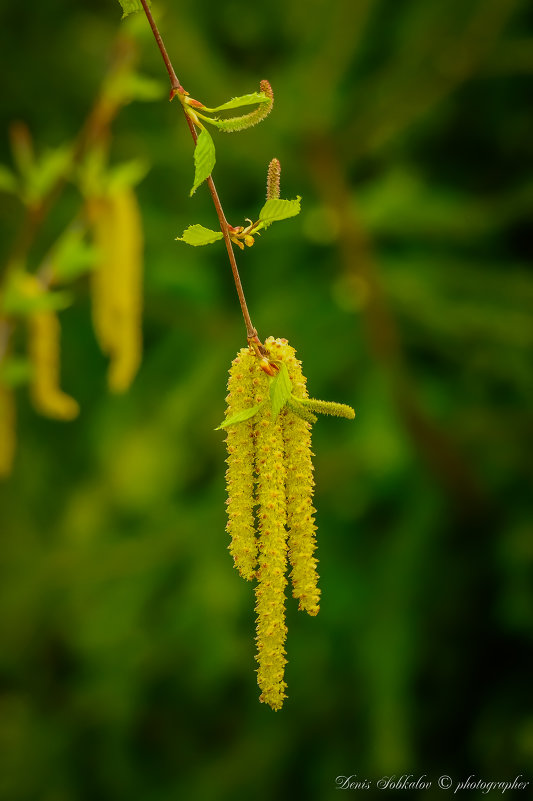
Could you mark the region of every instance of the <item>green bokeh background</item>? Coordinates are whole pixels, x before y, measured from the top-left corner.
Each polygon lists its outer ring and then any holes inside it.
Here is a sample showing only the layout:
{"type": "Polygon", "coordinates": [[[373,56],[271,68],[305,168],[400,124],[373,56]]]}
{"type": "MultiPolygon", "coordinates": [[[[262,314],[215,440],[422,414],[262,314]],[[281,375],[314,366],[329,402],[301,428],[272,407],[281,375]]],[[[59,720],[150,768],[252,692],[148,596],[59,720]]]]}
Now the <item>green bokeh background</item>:
{"type": "MultiPolygon", "coordinates": [[[[274,113],[256,129],[216,137],[218,162],[214,174],[229,220],[235,225],[256,214],[263,202],[266,164],[275,155],[282,161],[282,197],[303,196],[301,217],[275,226],[238,259],[252,316],[261,336],[284,336],[298,350],[312,395],[352,404],[356,422],[321,418],[313,431],[322,605],[318,618],[308,618],[288,599],[288,701],[278,714],[259,703],[255,679],[253,589],[239,578],[226,551],[223,435],[213,430],[223,417],[227,367],[246,337],[222,244],[199,250],[173,241],[190,222],[217,227],[207,190],[188,198],[193,173],[191,137],[175,102],[134,103],[124,109],[113,128],[112,160],[144,157],[152,168],[138,189],[145,227],[145,353],[142,367],[129,394],[113,398],[106,390],[106,364],[92,334],[87,281],[78,282],[74,306],[62,313],[62,386],[79,400],[83,411],[74,423],[51,422],[34,414],[24,388],[17,390],[19,446],[13,476],[0,487],[2,582],[0,588],[0,798],[4,801],[140,801],[301,798],[316,801],[336,797],[335,777],[354,774],[373,783],[365,797],[383,797],[373,786],[381,776],[419,775],[509,780],[520,774],[533,783],[531,441],[533,280],[531,274],[533,12],[526,0],[276,0],[255,4],[241,0],[161,0],[153,7],[181,82],[208,106],[253,90],[268,77],[276,95],[274,113]]],[[[30,5],[5,0],[0,4],[2,91],[1,162],[9,163],[8,122],[26,120],[41,150],[74,139],[105,74],[117,30],[126,24],[138,43],[140,69],[165,84],[162,62],[143,18],[121,23],[117,0],[54,0],[30,5]]],[[[41,232],[32,256],[36,262],[79,200],[70,188],[41,232]]],[[[5,257],[23,216],[15,200],[0,194],[1,253],[5,257]]],[[[433,798],[435,788],[405,797],[433,798]]]]}

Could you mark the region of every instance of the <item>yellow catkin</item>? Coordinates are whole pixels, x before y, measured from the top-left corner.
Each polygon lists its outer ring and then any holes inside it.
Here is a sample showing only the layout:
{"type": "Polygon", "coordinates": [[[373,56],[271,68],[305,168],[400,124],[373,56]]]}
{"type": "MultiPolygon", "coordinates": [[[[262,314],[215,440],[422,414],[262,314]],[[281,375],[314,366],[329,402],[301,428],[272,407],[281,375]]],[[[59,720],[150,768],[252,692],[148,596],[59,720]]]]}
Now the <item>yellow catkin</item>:
{"type": "MultiPolygon", "coordinates": [[[[243,578],[250,580],[254,577],[257,560],[257,544],[255,530],[253,509],[254,505],[254,445],[252,420],[228,427],[226,434],[226,442],[228,451],[226,481],[228,494],[227,507],[228,521],[226,529],[231,538],[229,549],[234,561],[235,566],[243,578]]],[[[253,378],[257,359],[250,352],[248,348],[243,348],[232,363],[228,384],[227,407],[226,416],[228,417],[255,404],[253,378]]]]}
{"type": "Polygon", "coordinates": [[[101,349],[104,353],[109,354],[113,343],[114,325],[113,300],[114,284],[113,276],[114,266],[114,246],[115,242],[114,225],[111,202],[108,197],[90,198],[88,202],[88,215],[92,224],[94,240],[99,255],[97,265],[91,272],[92,317],[95,334],[101,349]]]}
{"type": "Polygon", "coordinates": [[[0,384],[0,478],[5,478],[11,473],[16,449],[16,407],[14,394],[10,387],[0,384]]]}
{"type": "Polygon", "coordinates": [[[60,324],[56,313],[49,310],[42,310],[31,314],[28,321],[29,331],[29,341],[28,346],[32,367],[32,376],[30,390],[33,403],[37,411],[46,416],[57,419],[66,420],[73,420],[79,414],[79,406],[75,399],[63,392],[59,385],[60,361],[60,324]]]}
{"type": "Polygon", "coordinates": [[[260,534],[258,580],[256,591],[257,634],[258,683],[262,693],[259,700],[268,704],[275,710],[279,710],[282,706],[285,695],[286,684],[284,680],[284,672],[286,661],[284,646],[287,632],[285,621],[285,596],[287,557],[286,507],[284,445],[280,417],[273,421],[269,404],[265,406],[254,419],[257,481],[258,525],[260,534]]]}
{"type": "MultiPolygon", "coordinates": [[[[286,408],[281,414],[285,453],[288,539],[293,596],[299,600],[299,609],[307,611],[311,615],[316,615],[319,610],[320,591],[317,586],[318,581],[317,560],[314,556],[316,548],[316,527],[314,519],[315,510],[312,503],[314,487],[311,441],[311,424],[286,408]]],[[[283,360],[287,366],[295,398],[307,398],[306,380],[302,373],[301,363],[295,356],[295,350],[284,340],[276,340],[268,339],[265,344],[270,351],[271,358],[283,360]]]]}
{"type": "Polygon", "coordinates": [[[123,392],[128,389],[139,368],[142,352],[142,269],[143,247],[142,221],[137,200],[134,192],[129,186],[112,195],[116,232],[116,258],[114,274],[115,285],[114,296],[117,328],[115,346],[112,351],[112,359],[108,377],[110,389],[115,392],[123,392]]]}
{"type": "Polygon", "coordinates": [[[142,221],[135,193],[130,187],[122,187],[109,195],[89,201],[89,215],[93,225],[95,241],[100,254],[100,262],[92,274],[91,283],[94,327],[101,349],[111,357],[108,377],[110,389],[117,393],[127,391],[140,365],[142,350],[142,279],[143,245],[142,221]]]}

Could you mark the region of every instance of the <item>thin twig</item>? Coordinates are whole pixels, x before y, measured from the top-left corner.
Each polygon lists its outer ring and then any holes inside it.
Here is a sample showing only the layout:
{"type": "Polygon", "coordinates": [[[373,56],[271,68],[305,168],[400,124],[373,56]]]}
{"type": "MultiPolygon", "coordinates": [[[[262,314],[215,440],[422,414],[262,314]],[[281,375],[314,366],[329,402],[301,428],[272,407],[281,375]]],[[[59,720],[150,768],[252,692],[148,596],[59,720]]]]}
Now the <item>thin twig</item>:
{"type": "MultiPolygon", "coordinates": [[[[213,179],[209,175],[207,182],[219,222],[226,246],[234,281],[247,331],[248,340],[260,345],[256,330],[251,321],[236,261],[232,243],[230,237],[228,225],[213,179]]],[[[160,51],[168,73],[171,85],[171,99],[177,93],[186,93],[177,77],[154,19],[149,8],[146,0],[140,0],[160,51]]],[[[194,143],[197,141],[197,134],[193,123],[184,110],[185,115],[194,143]]]]}

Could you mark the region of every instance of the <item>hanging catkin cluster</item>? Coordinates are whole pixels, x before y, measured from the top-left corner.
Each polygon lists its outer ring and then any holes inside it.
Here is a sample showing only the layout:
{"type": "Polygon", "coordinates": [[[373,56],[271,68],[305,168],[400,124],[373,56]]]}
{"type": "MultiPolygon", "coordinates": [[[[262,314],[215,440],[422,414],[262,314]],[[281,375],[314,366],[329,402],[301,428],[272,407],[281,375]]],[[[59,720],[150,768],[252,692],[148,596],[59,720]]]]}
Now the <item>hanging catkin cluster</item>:
{"type": "Polygon", "coordinates": [[[299,600],[299,608],[315,616],[319,610],[319,599],[314,512],[312,501],[314,484],[311,445],[311,422],[315,420],[313,410],[351,417],[355,416],[350,407],[308,399],[305,379],[293,348],[283,339],[271,338],[265,341],[270,363],[287,372],[286,386],[280,400],[272,390],[272,379],[262,368],[261,360],[251,349],[243,348],[232,363],[228,385],[226,417],[228,458],[227,478],[227,530],[231,538],[229,547],[236,568],[244,579],[257,579],[256,589],[258,683],[262,692],[260,699],[276,710],[282,707],[286,686],[284,679],[286,626],[285,621],[285,602],[286,572],[289,564],[293,596],[299,600]]]}

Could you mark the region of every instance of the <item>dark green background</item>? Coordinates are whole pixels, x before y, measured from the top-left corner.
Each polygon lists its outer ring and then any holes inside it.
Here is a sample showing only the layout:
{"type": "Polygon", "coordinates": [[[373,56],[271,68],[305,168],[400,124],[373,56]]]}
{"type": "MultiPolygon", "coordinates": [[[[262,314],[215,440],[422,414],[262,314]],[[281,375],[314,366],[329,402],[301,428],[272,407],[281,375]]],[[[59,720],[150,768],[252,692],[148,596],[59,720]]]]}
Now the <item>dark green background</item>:
{"type": "MultiPolygon", "coordinates": [[[[533,783],[532,626],[531,434],[533,281],[531,275],[533,13],[529,3],[516,0],[229,0],[161,0],[154,8],[181,82],[210,107],[270,80],[276,96],[274,111],[257,129],[216,137],[218,162],[214,174],[228,218],[235,226],[256,215],[263,202],[266,166],[274,155],[282,161],[282,197],[303,196],[301,216],[274,227],[238,258],[252,316],[261,336],[284,336],[298,350],[312,395],[352,404],[357,420],[319,419],[314,433],[322,606],[317,619],[298,614],[288,598],[288,701],[278,714],[259,704],[255,679],[253,589],[238,577],[226,549],[223,435],[213,430],[223,417],[227,368],[246,337],[222,244],[198,250],[173,241],[190,222],[217,227],[207,190],[187,198],[193,175],[191,138],[176,103],[136,103],[124,109],[114,126],[113,161],[145,157],[152,169],[139,187],[146,239],[144,362],[130,393],[118,399],[105,390],[106,365],[92,334],[87,282],[80,281],[74,306],[62,313],[63,387],[82,403],[80,419],[64,425],[37,416],[19,389],[19,449],[13,476],[1,487],[0,690],[0,798],[4,801],[116,801],[326,799],[337,797],[336,776],[353,774],[371,780],[403,774],[508,780],[520,774],[533,783]]],[[[41,150],[73,139],[103,78],[121,18],[117,0],[4,2],[0,5],[2,93],[1,161],[9,163],[7,124],[15,118],[27,121],[41,150]]],[[[142,72],[165,81],[162,63],[145,23],[133,21],[142,72]]],[[[6,254],[22,217],[16,201],[0,195],[2,254],[6,254]]],[[[59,232],[60,212],[42,228],[34,259],[59,232]]],[[[62,200],[65,219],[79,201],[73,189],[62,200]]],[[[446,797],[436,789],[402,797],[446,797]]]]}

